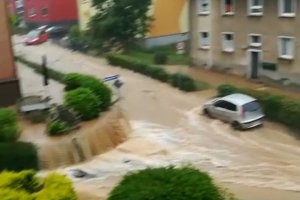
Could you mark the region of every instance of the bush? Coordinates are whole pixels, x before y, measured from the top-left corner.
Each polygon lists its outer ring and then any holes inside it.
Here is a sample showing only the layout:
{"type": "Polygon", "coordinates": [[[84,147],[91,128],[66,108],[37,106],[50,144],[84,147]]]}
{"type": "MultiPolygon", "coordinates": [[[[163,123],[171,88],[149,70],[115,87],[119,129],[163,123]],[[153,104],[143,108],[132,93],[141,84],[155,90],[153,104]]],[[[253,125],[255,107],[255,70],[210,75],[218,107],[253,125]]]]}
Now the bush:
{"type": "Polygon", "coordinates": [[[16,171],[20,171],[26,169],[32,169],[37,170],[39,169],[38,164],[38,158],[37,151],[34,145],[30,143],[16,142],[18,143],[0,143],[0,171],[5,170],[16,171]]]}
{"type": "Polygon", "coordinates": [[[167,54],[162,52],[157,52],[159,53],[155,53],[154,58],[154,63],[159,65],[163,65],[167,63],[167,58],[168,60],[167,54]]]}
{"type": "Polygon", "coordinates": [[[93,119],[97,117],[100,111],[100,103],[99,99],[90,89],[84,88],[80,88],[70,91],[65,94],[65,105],[77,112],[80,116],[82,120],[88,120],[93,119]]]}
{"type": "Polygon", "coordinates": [[[206,173],[187,167],[178,169],[173,167],[165,168],[148,169],[126,175],[116,188],[114,188],[109,197],[108,200],[145,200],[147,199],[164,200],[168,199],[175,200],[224,200],[229,198],[213,183],[213,181],[210,176],[206,173]]]}
{"type": "MultiPolygon", "coordinates": [[[[193,79],[186,75],[178,74],[169,75],[164,69],[157,67],[151,66],[134,59],[131,58],[127,56],[115,54],[107,54],[106,58],[111,65],[118,66],[140,73],[163,82],[167,82],[168,81],[172,86],[177,87],[182,90],[185,91],[195,91],[199,88],[197,88],[197,84],[193,79]]],[[[208,85],[204,83],[200,84],[204,87],[200,89],[205,89],[204,85],[208,85]]]]}
{"type": "Polygon", "coordinates": [[[16,141],[20,134],[20,132],[17,123],[16,114],[13,110],[5,108],[4,109],[0,109],[0,142],[12,142],[16,141]]]}
{"type": "Polygon", "coordinates": [[[277,95],[271,93],[249,89],[238,88],[231,85],[220,85],[218,88],[218,92],[219,96],[223,96],[231,94],[236,92],[240,92],[254,97],[260,102],[264,111],[265,115],[268,119],[282,123],[291,127],[292,128],[300,128],[300,122],[299,124],[300,114],[300,102],[289,98],[285,96],[277,95]]]}
{"type": "Polygon", "coordinates": [[[47,134],[51,136],[55,136],[67,134],[70,130],[70,128],[66,122],[59,120],[52,120],[54,121],[49,121],[47,125],[47,134]]]}
{"type": "Polygon", "coordinates": [[[90,89],[97,97],[101,100],[101,104],[99,104],[101,110],[107,110],[111,104],[111,99],[112,93],[111,91],[106,85],[96,78],[92,76],[79,74],[77,73],[72,73],[65,75],[64,80],[66,86],[65,89],[67,91],[73,90],[79,88],[79,87],[84,88],[90,89]]]}
{"type": "Polygon", "coordinates": [[[73,189],[71,182],[64,176],[56,174],[51,174],[47,176],[43,179],[37,177],[33,171],[24,171],[19,173],[7,172],[2,172],[0,175],[0,192],[1,200],[46,200],[44,199],[51,200],[76,200],[76,195],[73,189]]]}
{"type": "Polygon", "coordinates": [[[184,75],[185,74],[181,74],[175,73],[177,74],[172,74],[170,77],[170,81],[172,85],[172,86],[177,87],[182,90],[185,91],[196,91],[197,89],[195,81],[188,76],[184,75]]]}
{"type": "Polygon", "coordinates": [[[235,87],[231,85],[223,84],[225,85],[221,85],[217,87],[218,95],[218,96],[222,97],[225,96],[238,92],[238,89],[235,87]]]}

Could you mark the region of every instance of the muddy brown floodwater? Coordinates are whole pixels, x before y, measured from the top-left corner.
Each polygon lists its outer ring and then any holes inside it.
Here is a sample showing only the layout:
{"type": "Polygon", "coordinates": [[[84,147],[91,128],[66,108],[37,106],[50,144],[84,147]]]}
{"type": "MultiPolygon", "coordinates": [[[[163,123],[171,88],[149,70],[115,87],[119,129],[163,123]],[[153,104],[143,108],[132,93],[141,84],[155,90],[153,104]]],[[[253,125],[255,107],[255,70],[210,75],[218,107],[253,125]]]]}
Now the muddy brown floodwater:
{"type": "Polygon", "coordinates": [[[132,129],[128,140],[113,150],[98,156],[87,162],[74,166],[57,169],[57,171],[68,175],[74,182],[75,187],[82,199],[93,200],[105,199],[110,191],[128,171],[143,169],[149,166],[183,165],[190,164],[210,173],[219,184],[227,187],[239,197],[244,200],[300,200],[300,142],[292,136],[287,128],[274,123],[266,122],[264,127],[243,132],[233,131],[229,125],[216,120],[208,119],[200,115],[202,103],[214,95],[214,91],[207,91],[190,94],[183,93],[169,86],[129,71],[118,68],[108,66],[103,59],[93,58],[68,51],[48,43],[40,46],[27,47],[20,45],[15,46],[17,52],[34,61],[38,61],[42,51],[51,56],[51,60],[60,60],[51,65],[52,68],[66,72],[76,71],[95,75],[99,78],[111,74],[120,74],[125,84],[122,90],[123,100],[118,104],[126,114],[132,129]],[[71,176],[71,169],[81,169],[94,175],[92,179],[77,179],[71,176]]]}

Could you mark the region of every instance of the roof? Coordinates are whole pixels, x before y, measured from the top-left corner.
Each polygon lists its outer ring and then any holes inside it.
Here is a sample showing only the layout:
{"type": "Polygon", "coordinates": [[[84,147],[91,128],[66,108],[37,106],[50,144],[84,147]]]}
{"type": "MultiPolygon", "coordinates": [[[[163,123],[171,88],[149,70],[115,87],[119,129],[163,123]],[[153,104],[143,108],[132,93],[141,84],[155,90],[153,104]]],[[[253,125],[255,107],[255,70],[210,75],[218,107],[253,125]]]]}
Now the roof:
{"type": "Polygon", "coordinates": [[[226,96],[220,99],[236,104],[237,105],[243,105],[250,102],[255,101],[256,99],[250,96],[244,94],[236,93],[234,94],[233,94],[226,96]]]}

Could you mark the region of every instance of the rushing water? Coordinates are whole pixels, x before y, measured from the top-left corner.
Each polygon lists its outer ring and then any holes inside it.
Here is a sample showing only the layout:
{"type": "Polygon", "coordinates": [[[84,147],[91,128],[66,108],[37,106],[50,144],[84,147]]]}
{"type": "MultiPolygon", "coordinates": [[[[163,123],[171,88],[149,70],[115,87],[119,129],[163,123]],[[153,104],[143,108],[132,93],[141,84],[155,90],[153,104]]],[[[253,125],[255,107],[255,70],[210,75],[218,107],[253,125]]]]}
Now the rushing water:
{"type": "Polygon", "coordinates": [[[96,157],[91,161],[77,166],[61,169],[76,181],[81,182],[97,183],[98,187],[107,187],[107,180],[119,180],[126,172],[142,169],[149,167],[175,165],[192,165],[208,172],[222,182],[239,183],[250,186],[264,187],[285,190],[300,191],[300,153],[299,142],[287,135],[281,134],[279,128],[272,130],[271,133],[256,129],[250,131],[238,132],[231,129],[229,125],[225,124],[216,120],[206,119],[198,115],[200,107],[186,112],[178,129],[173,129],[163,126],[143,121],[131,121],[132,133],[127,141],[111,151],[96,157]],[[75,168],[84,170],[96,177],[88,180],[76,179],[70,174],[70,170],[75,168]]]}

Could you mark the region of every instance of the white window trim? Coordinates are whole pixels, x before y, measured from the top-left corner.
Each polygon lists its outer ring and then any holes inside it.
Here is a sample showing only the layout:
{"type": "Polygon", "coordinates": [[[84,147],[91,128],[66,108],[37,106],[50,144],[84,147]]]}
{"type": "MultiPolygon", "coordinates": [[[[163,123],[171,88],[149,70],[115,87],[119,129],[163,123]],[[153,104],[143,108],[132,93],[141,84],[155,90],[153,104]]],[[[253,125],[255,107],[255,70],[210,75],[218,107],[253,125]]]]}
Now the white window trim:
{"type": "Polygon", "coordinates": [[[227,0],[221,0],[221,14],[225,16],[230,16],[235,14],[235,7],[236,1],[234,0],[232,0],[233,4],[233,9],[232,10],[234,11],[226,13],[225,10],[225,1],[227,0]]]}
{"type": "Polygon", "coordinates": [[[289,36],[279,36],[278,39],[278,57],[281,59],[289,60],[293,60],[295,55],[295,37],[289,36]],[[293,41],[292,45],[291,49],[292,47],[292,55],[282,55],[281,52],[281,39],[291,39],[293,41]]]}
{"type": "Polygon", "coordinates": [[[252,47],[261,47],[262,45],[262,34],[258,34],[253,33],[249,34],[248,35],[248,45],[252,47]],[[261,42],[259,43],[252,43],[252,39],[251,41],[252,36],[256,36],[260,37],[261,42]]]}
{"type": "Polygon", "coordinates": [[[251,12],[251,8],[253,8],[256,6],[252,6],[252,0],[248,0],[247,3],[247,10],[248,16],[263,16],[264,12],[264,0],[260,0],[262,1],[262,9],[261,7],[262,11],[263,12],[259,12],[255,13],[251,12]]]}
{"type": "Polygon", "coordinates": [[[221,40],[222,44],[221,42],[222,51],[225,52],[231,53],[235,51],[235,45],[234,41],[235,37],[235,33],[233,32],[222,32],[221,35],[221,40]],[[228,49],[225,49],[223,43],[225,39],[225,35],[226,35],[229,34],[233,36],[232,44],[232,48],[228,49]]]}
{"type": "Polygon", "coordinates": [[[29,8],[28,11],[28,15],[29,17],[33,17],[36,16],[36,12],[35,8],[29,8]],[[30,14],[30,10],[33,10],[35,12],[32,14],[30,14]]]}
{"type": "Polygon", "coordinates": [[[197,11],[198,15],[206,15],[210,14],[210,10],[211,2],[210,0],[207,0],[208,4],[208,10],[206,11],[199,11],[200,5],[200,4],[202,0],[197,0],[197,11]]]}
{"type": "Polygon", "coordinates": [[[294,18],[296,16],[297,6],[297,0],[293,0],[293,5],[292,7],[294,8],[294,12],[292,13],[285,13],[283,12],[283,8],[284,0],[278,0],[278,16],[281,17],[294,18]]]}
{"type": "Polygon", "coordinates": [[[201,31],[198,33],[199,37],[199,49],[207,50],[210,49],[210,33],[207,31],[201,31]],[[202,37],[202,33],[208,33],[208,45],[207,46],[203,46],[201,43],[202,37]]]}

